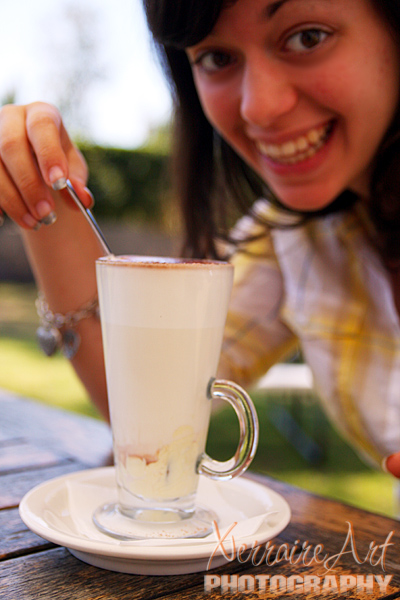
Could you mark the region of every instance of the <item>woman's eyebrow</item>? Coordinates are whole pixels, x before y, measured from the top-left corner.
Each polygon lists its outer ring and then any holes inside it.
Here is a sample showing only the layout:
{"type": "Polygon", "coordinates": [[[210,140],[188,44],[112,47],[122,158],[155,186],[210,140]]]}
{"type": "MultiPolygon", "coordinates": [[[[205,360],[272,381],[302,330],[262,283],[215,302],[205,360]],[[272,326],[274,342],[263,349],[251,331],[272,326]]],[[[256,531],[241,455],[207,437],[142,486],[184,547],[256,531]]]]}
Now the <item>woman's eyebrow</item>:
{"type": "Polygon", "coordinates": [[[275,0],[267,5],[265,8],[264,13],[263,13],[265,17],[269,19],[273,17],[277,12],[280,8],[289,2],[293,2],[296,0],[275,0]]]}
{"type": "Polygon", "coordinates": [[[282,6],[288,2],[293,1],[291,0],[277,0],[267,5],[265,9],[264,14],[267,18],[272,18],[275,14],[282,6]]]}

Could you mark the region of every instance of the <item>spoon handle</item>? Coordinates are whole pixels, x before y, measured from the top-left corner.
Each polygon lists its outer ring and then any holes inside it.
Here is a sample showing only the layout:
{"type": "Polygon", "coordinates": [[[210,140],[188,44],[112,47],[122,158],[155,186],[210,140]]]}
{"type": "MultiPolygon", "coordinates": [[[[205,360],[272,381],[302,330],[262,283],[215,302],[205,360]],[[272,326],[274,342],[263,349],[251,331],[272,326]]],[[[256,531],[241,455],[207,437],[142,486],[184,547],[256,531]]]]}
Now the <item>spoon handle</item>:
{"type": "Polygon", "coordinates": [[[66,189],[73,200],[78,207],[81,211],[92,228],[102,246],[103,250],[104,250],[106,255],[111,255],[113,254],[107,242],[92,213],[89,209],[84,206],[69,179],[62,178],[53,185],[53,189],[57,191],[64,189],[66,189]]]}

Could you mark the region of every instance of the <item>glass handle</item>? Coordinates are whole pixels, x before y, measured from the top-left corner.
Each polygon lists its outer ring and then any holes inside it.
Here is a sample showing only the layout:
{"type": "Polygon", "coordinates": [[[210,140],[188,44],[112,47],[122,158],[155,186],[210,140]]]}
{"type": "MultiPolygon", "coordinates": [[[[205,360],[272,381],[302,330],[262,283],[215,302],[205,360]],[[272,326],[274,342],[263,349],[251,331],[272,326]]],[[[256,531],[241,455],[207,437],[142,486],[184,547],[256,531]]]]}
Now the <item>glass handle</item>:
{"type": "Polygon", "coordinates": [[[239,421],[240,431],[240,436],[238,446],[235,454],[231,459],[222,462],[214,460],[205,453],[200,456],[197,468],[198,473],[213,479],[228,480],[241,474],[247,469],[254,457],[257,448],[259,431],[258,420],[256,410],[252,401],[248,394],[238,385],[228,380],[211,379],[208,390],[208,396],[211,400],[215,398],[221,399],[229,402],[236,412],[239,421]]]}

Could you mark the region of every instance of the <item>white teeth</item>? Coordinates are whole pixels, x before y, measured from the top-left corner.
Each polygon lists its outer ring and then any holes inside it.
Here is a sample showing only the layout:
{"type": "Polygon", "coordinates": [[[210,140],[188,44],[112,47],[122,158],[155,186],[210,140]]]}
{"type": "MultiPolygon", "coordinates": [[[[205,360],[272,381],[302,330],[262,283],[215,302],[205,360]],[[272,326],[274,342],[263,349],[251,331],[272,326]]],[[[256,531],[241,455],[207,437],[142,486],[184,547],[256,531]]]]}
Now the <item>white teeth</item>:
{"type": "Polygon", "coordinates": [[[327,138],[331,128],[331,124],[318,128],[312,129],[304,135],[294,140],[291,140],[280,145],[270,144],[266,144],[260,141],[256,143],[257,148],[260,153],[269,157],[276,161],[286,164],[294,164],[312,156],[319,150],[327,138]]]}
{"type": "Polygon", "coordinates": [[[289,157],[296,153],[296,144],[292,141],[291,141],[284,144],[283,143],[282,149],[282,153],[285,157],[289,157]]]}
{"type": "Polygon", "coordinates": [[[297,144],[297,148],[301,151],[305,151],[308,147],[308,141],[306,137],[302,137],[298,139],[297,144]]]}
{"type": "Polygon", "coordinates": [[[317,130],[314,129],[307,133],[307,138],[311,144],[315,144],[319,141],[320,137],[320,134],[318,130],[317,130]]]}

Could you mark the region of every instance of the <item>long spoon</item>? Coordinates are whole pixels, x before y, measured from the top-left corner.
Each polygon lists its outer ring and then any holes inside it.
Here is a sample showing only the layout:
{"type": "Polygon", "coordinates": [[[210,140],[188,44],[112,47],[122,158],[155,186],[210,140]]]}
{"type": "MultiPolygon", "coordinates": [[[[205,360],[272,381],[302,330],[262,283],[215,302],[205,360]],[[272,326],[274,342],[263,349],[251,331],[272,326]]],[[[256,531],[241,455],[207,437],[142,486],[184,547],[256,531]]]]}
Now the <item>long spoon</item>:
{"type": "Polygon", "coordinates": [[[73,200],[78,207],[81,211],[92,228],[102,246],[104,250],[106,255],[111,255],[113,254],[107,242],[90,209],[86,208],[81,201],[77,193],[71,183],[69,179],[61,178],[53,184],[53,188],[56,192],[65,189],[66,189],[73,200]]]}

